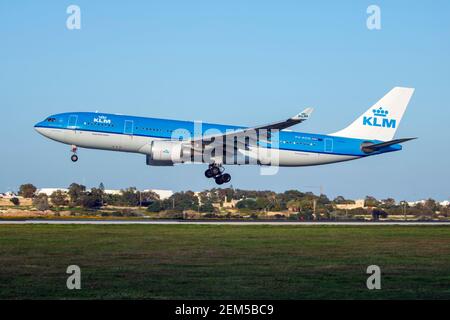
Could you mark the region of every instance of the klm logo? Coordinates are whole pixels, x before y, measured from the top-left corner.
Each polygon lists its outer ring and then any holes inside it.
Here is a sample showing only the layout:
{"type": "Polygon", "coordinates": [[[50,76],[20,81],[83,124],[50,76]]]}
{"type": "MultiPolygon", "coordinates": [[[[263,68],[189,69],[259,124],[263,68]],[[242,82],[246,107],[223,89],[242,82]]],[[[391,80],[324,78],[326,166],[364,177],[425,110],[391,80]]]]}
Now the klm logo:
{"type": "Polygon", "coordinates": [[[389,111],[385,110],[381,107],[378,109],[373,109],[372,111],[374,115],[369,117],[364,115],[363,120],[363,125],[376,127],[391,128],[396,128],[396,120],[387,118],[389,111]]]}
{"type": "Polygon", "coordinates": [[[105,124],[111,124],[112,122],[111,120],[106,117],[108,116],[99,116],[93,119],[94,123],[105,124]]]}

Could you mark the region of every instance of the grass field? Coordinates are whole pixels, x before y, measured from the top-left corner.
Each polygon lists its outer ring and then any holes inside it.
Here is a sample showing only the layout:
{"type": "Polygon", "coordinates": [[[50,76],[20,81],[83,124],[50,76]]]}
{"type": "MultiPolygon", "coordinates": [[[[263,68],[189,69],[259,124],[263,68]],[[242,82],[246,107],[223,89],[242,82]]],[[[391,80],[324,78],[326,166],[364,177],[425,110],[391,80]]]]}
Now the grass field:
{"type": "Polygon", "coordinates": [[[450,227],[372,226],[355,227],[333,226],[267,226],[131,225],[106,226],[84,225],[0,225],[0,299],[90,298],[185,299],[389,299],[423,298],[450,299],[450,227]],[[82,289],[69,291],[66,287],[66,267],[74,263],[82,268],[82,289]],[[382,289],[369,291],[366,287],[366,267],[373,264],[380,266],[382,271],[382,289]]]}

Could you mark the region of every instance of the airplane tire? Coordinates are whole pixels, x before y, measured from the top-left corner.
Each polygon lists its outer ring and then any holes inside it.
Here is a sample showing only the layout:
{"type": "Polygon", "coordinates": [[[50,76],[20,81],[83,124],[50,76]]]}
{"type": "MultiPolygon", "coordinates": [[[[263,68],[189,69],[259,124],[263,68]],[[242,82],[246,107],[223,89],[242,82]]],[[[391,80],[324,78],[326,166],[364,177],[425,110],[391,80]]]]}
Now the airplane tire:
{"type": "Polygon", "coordinates": [[[226,173],[222,175],[222,179],[223,183],[227,183],[231,181],[231,175],[227,173],[226,173]]]}
{"type": "Polygon", "coordinates": [[[224,177],[220,175],[216,177],[215,180],[216,184],[221,185],[224,183],[223,178],[224,177]]]}
{"type": "Polygon", "coordinates": [[[205,177],[210,178],[214,177],[214,175],[211,169],[207,169],[205,172],[205,177]]]}
{"type": "Polygon", "coordinates": [[[78,156],[76,155],[72,155],[71,158],[72,162],[77,162],[78,160],[78,156]]]}

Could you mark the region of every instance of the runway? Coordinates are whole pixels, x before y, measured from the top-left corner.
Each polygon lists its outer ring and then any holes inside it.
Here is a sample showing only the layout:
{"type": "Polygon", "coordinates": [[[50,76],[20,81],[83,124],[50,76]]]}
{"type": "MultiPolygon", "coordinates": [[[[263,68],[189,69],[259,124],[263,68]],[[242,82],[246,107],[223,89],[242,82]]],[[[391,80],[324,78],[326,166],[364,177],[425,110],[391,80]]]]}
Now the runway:
{"type": "Polygon", "coordinates": [[[248,226],[262,225],[281,226],[450,226],[450,222],[413,222],[397,221],[375,222],[345,222],[323,221],[306,222],[286,221],[212,221],[176,220],[15,220],[17,221],[9,220],[0,221],[0,225],[24,225],[29,224],[34,225],[43,224],[66,225],[225,225],[248,226]]]}

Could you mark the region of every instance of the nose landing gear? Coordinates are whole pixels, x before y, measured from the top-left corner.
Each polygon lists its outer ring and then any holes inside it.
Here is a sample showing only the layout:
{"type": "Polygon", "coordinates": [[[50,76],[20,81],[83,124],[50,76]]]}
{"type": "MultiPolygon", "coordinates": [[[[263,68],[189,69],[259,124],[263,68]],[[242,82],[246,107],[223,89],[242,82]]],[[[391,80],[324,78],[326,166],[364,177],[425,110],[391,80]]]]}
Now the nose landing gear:
{"type": "Polygon", "coordinates": [[[226,170],[220,165],[214,164],[210,164],[208,169],[205,172],[205,176],[208,178],[214,178],[215,182],[219,185],[230,182],[231,180],[231,175],[227,173],[222,173],[226,170]]]}
{"type": "Polygon", "coordinates": [[[71,160],[72,162],[76,162],[78,161],[78,157],[76,153],[77,153],[77,146],[72,146],[72,151],[73,155],[71,156],[71,160]]]}

